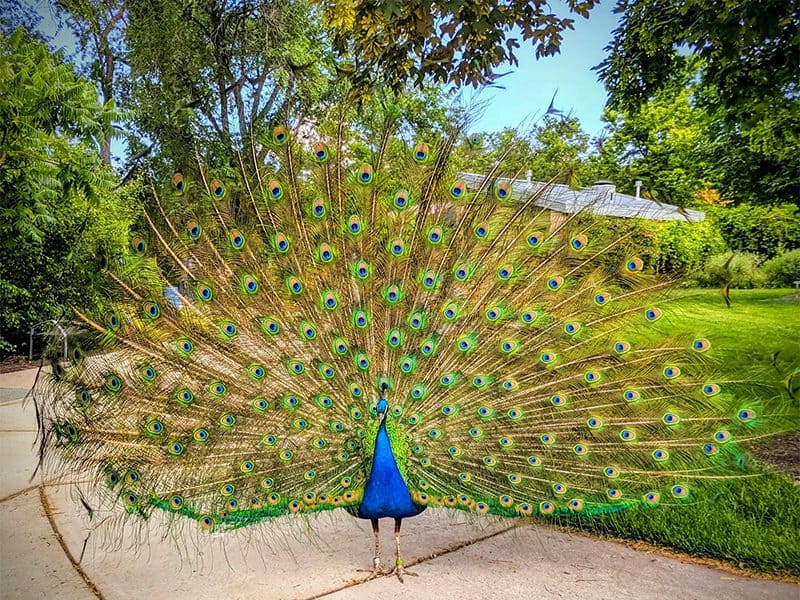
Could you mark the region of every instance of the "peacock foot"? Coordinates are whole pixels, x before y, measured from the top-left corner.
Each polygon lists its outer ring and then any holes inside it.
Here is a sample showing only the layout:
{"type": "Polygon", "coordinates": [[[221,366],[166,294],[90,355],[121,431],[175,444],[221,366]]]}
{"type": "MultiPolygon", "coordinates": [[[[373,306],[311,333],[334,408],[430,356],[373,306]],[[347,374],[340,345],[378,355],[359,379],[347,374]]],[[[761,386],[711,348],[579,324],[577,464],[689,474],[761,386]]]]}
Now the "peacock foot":
{"type": "Polygon", "coordinates": [[[404,583],[403,577],[404,575],[413,576],[418,576],[418,574],[405,569],[403,561],[398,559],[396,563],[394,570],[390,573],[396,575],[401,583],[404,583]]]}
{"type": "Polygon", "coordinates": [[[378,577],[383,576],[388,573],[382,569],[380,559],[378,556],[373,559],[373,569],[357,569],[357,572],[365,572],[371,574],[363,581],[369,581],[378,577]]]}

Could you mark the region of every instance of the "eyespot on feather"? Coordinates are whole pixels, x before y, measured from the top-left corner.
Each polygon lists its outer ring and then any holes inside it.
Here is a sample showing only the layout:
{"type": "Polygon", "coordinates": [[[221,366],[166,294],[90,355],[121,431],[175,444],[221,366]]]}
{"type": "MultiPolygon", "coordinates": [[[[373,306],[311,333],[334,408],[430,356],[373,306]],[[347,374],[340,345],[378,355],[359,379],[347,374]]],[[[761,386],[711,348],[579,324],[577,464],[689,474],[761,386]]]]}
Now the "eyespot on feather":
{"type": "Polygon", "coordinates": [[[275,201],[280,200],[283,196],[283,189],[281,184],[277,179],[273,179],[268,182],[266,189],[266,194],[268,199],[275,201]]]}
{"type": "Polygon", "coordinates": [[[451,187],[450,192],[451,197],[457,200],[461,198],[465,195],[466,191],[466,185],[464,181],[459,179],[454,182],[451,187]]]}
{"type": "Polygon", "coordinates": [[[214,179],[209,185],[209,190],[211,195],[214,200],[219,200],[225,197],[227,191],[222,181],[218,179],[214,179]]]}
{"type": "Polygon", "coordinates": [[[503,201],[510,200],[512,196],[512,189],[510,183],[507,182],[503,182],[496,185],[494,191],[495,197],[499,200],[503,201]]]}
{"type": "Polygon", "coordinates": [[[410,196],[408,190],[399,190],[394,194],[392,202],[395,208],[402,210],[408,207],[410,203],[410,196]]]}
{"type": "Polygon", "coordinates": [[[641,272],[643,268],[643,262],[639,257],[635,257],[626,261],[625,266],[626,270],[630,272],[641,272]]]}
{"type": "Polygon", "coordinates": [[[141,236],[136,236],[131,239],[130,245],[136,255],[142,255],[147,251],[147,246],[146,241],[141,236]]]}
{"type": "Polygon", "coordinates": [[[373,180],[373,168],[369,165],[365,164],[360,167],[357,176],[357,180],[359,184],[366,185],[370,184],[373,180]]]}
{"type": "Polygon", "coordinates": [[[278,126],[273,129],[272,134],[272,139],[275,144],[280,145],[285,144],[289,137],[288,130],[285,126],[278,126]]]}
{"type": "Polygon", "coordinates": [[[325,163],[329,158],[329,151],[327,145],[321,142],[317,142],[313,147],[313,152],[314,160],[319,163],[325,163]]]}
{"type": "Polygon", "coordinates": [[[175,171],[171,180],[174,191],[176,195],[182,195],[186,188],[186,184],[183,173],[179,171],[175,171]]]}
{"type": "Polygon", "coordinates": [[[588,242],[586,235],[578,235],[570,240],[570,244],[571,248],[575,251],[579,251],[583,250],[586,246],[588,242]]]}

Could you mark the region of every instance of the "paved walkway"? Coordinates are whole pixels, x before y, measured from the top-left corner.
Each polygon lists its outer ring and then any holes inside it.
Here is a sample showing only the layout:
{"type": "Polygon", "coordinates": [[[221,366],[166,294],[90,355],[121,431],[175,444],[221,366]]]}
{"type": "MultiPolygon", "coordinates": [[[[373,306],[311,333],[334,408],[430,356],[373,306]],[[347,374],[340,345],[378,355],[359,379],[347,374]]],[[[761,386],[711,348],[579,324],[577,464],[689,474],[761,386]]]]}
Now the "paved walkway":
{"type": "MultiPolygon", "coordinates": [[[[339,511],[310,520],[286,520],[250,537],[229,537],[224,545],[219,537],[187,535],[176,541],[152,535],[134,548],[130,543],[136,532],[128,529],[122,547],[109,548],[96,531],[83,546],[90,531],[85,512],[63,486],[28,481],[35,465],[35,419],[33,405],[21,402],[33,380],[34,370],[0,375],[0,599],[121,599],[262,599],[435,598],[439,599],[494,598],[505,600],[543,598],[638,600],[672,598],[691,599],[723,598],[800,600],[800,585],[752,579],[707,567],[634,550],[620,544],[573,535],[538,526],[517,526],[507,521],[474,520],[464,515],[429,511],[403,523],[403,540],[407,561],[417,575],[400,584],[394,576],[365,581],[367,575],[356,570],[371,565],[372,535],[368,524],[339,511]]],[[[391,523],[387,521],[382,533],[388,563],[393,549],[391,523]]]]}

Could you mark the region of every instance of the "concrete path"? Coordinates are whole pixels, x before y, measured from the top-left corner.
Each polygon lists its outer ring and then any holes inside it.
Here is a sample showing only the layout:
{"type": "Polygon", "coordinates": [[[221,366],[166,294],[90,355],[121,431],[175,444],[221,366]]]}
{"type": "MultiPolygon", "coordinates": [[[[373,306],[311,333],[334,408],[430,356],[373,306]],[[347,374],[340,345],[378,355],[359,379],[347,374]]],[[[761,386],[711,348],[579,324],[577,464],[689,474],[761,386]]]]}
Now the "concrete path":
{"type": "MultiPolygon", "coordinates": [[[[616,543],[572,535],[540,526],[519,526],[509,521],[474,520],[462,514],[430,511],[403,523],[403,542],[408,564],[417,577],[406,576],[404,585],[391,576],[365,581],[368,574],[356,571],[371,566],[372,537],[369,525],[338,510],[311,520],[282,520],[259,532],[226,538],[192,535],[162,540],[155,531],[140,544],[131,543],[137,532],[128,529],[121,547],[106,546],[99,531],[92,532],[82,506],[70,498],[68,487],[27,481],[35,465],[35,420],[33,406],[21,402],[35,375],[34,370],[0,376],[0,599],[171,599],[264,599],[434,598],[438,599],[493,598],[506,600],[538,598],[599,599],[723,598],[800,600],[800,585],[745,578],[708,567],[637,551],[616,543]]],[[[384,523],[383,540],[386,564],[392,562],[391,521],[384,523]]]]}

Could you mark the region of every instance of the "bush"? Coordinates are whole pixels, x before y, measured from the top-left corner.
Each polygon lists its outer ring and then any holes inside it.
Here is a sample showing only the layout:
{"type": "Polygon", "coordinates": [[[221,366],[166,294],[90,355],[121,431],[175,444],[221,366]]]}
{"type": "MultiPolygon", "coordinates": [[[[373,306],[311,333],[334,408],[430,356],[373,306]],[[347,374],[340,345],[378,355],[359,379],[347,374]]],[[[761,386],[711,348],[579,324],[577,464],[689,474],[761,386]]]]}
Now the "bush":
{"type": "Polygon", "coordinates": [[[760,272],[767,287],[793,287],[795,281],[800,281],[800,249],[787,252],[769,260],[761,266],[760,272]]]}
{"type": "MultiPolygon", "coordinates": [[[[601,263],[613,271],[620,262],[627,259],[633,253],[637,255],[644,261],[646,266],[660,273],[676,274],[689,273],[700,269],[710,256],[724,252],[726,248],[724,241],[717,230],[714,223],[708,220],[700,222],[672,221],[659,222],[639,218],[625,219],[611,217],[599,218],[599,225],[595,225],[592,231],[592,239],[601,247],[626,237],[626,241],[613,247],[600,259],[601,263]]],[[[596,223],[597,217],[588,217],[586,223],[596,223]]]]}
{"type": "Polygon", "coordinates": [[[765,206],[742,204],[731,208],[716,208],[707,210],[708,217],[718,228],[729,248],[733,251],[755,253],[770,257],[789,250],[800,248],[800,210],[793,204],[765,206]]]}
{"type": "Polygon", "coordinates": [[[683,221],[651,222],[645,222],[644,229],[652,239],[652,244],[648,261],[659,273],[673,273],[688,272],[700,269],[710,256],[723,252],[726,248],[725,243],[714,223],[707,219],[698,223],[691,223],[683,221]]]}
{"type": "Polygon", "coordinates": [[[757,269],[763,259],[759,255],[748,253],[732,253],[728,252],[710,257],[703,268],[692,275],[695,282],[702,287],[722,287],[729,283],[732,288],[748,288],[761,287],[764,283],[764,275],[757,269]]]}

